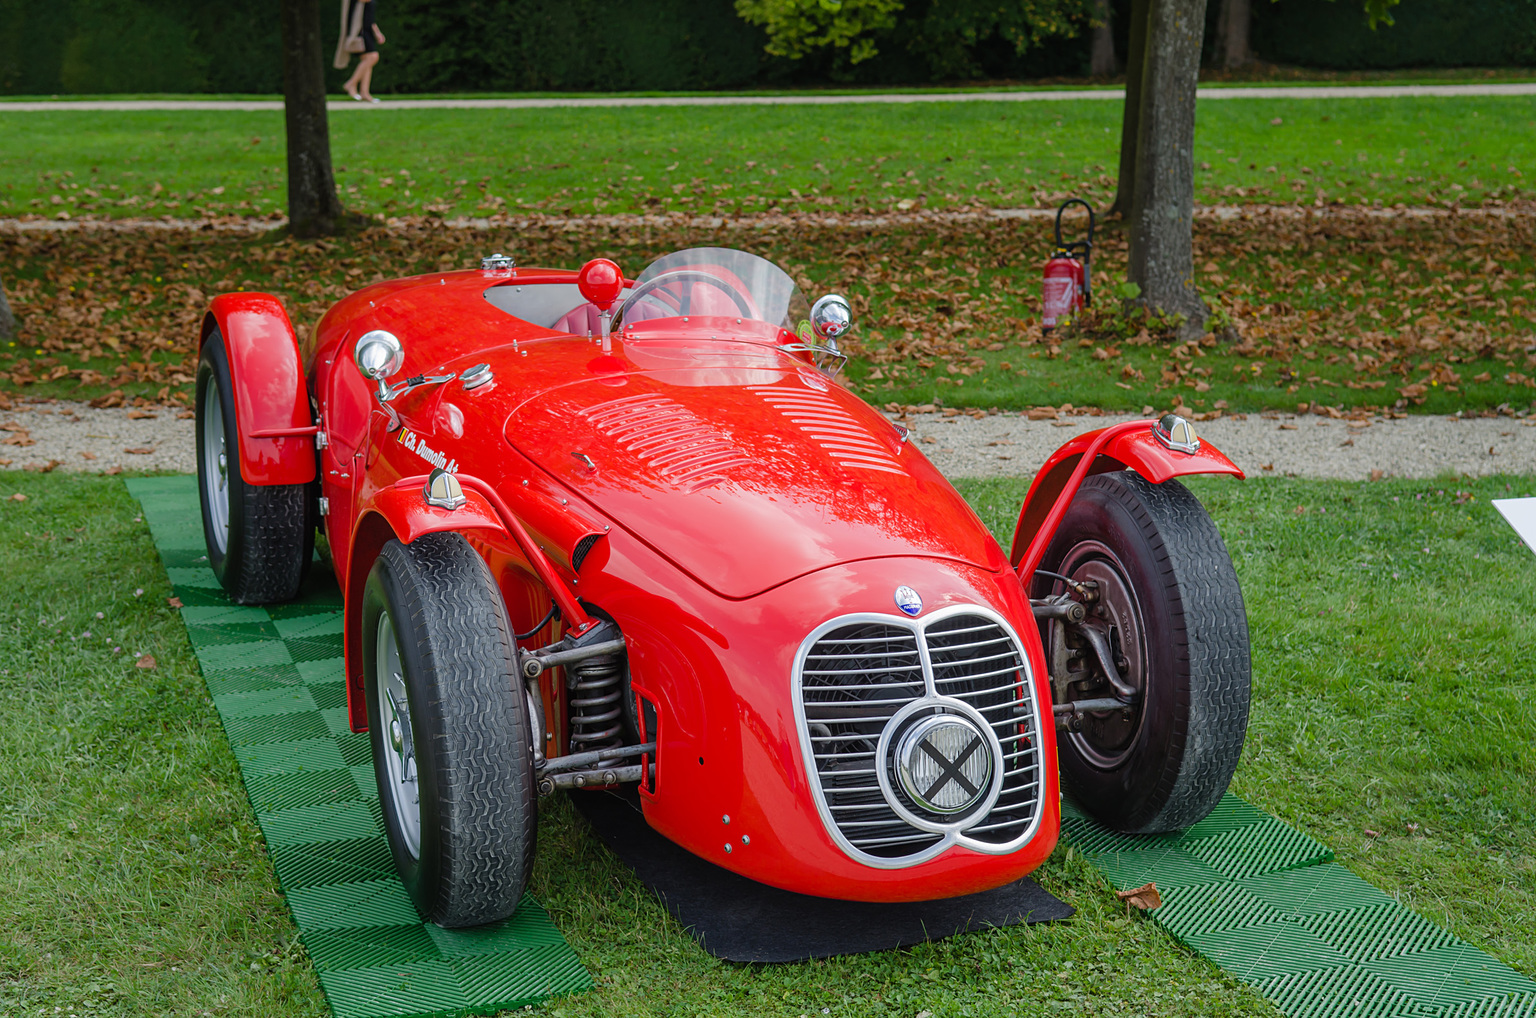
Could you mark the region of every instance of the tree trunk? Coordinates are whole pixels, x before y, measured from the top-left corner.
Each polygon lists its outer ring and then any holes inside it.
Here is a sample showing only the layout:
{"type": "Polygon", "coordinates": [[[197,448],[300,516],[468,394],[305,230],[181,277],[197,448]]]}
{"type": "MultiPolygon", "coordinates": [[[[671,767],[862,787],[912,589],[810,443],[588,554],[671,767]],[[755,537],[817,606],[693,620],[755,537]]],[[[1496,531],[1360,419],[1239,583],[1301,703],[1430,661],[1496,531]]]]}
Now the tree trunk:
{"type": "Polygon", "coordinates": [[[336,193],[330,153],[319,7],[313,0],[282,0],[280,13],[283,59],[290,233],[301,238],[333,233],[345,225],[345,211],[336,193]]]}
{"type": "Polygon", "coordinates": [[[1233,72],[1240,67],[1247,67],[1253,57],[1248,48],[1248,30],[1252,22],[1250,0],[1221,0],[1221,13],[1216,19],[1216,43],[1212,48],[1210,66],[1233,72]]]}
{"type": "Polygon", "coordinates": [[[1193,277],[1192,234],[1194,175],[1193,150],[1197,88],[1206,0],[1151,0],[1136,151],[1134,203],[1130,212],[1128,278],[1141,287],[1141,301],[1159,312],[1184,314],[1188,320],[1180,332],[1182,338],[1203,333],[1207,310],[1195,287],[1193,277]]]}
{"type": "Polygon", "coordinates": [[[1222,29],[1220,38],[1221,62],[1224,69],[1233,70],[1248,65],[1252,59],[1249,45],[1251,21],[1250,0],[1222,0],[1222,29]]]}
{"type": "Polygon", "coordinates": [[[1119,214],[1129,218],[1134,206],[1136,183],[1135,170],[1147,45],[1147,33],[1152,0],[1132,0],[1126,68],[1125,100],[1123,105],[1122,130],[1116,196],[1107,214],[1119,214]]]}
{"type": "Polygon", "coordinates": [[[3,281],[0,281],[0,339],[10,340],[16,336],[16,322],[4,290],[3,281]]]}
{"type": "Polygon", "coordinates": [[[1116,74],[1119,68],[1115,53],[1112,32],[1112,9],[1108,0],[1097,0],[1095,18],[1099,23],[1093,28],[1090,68],[1091,75],[1095,77],[1110,77],[1116,74]]]}

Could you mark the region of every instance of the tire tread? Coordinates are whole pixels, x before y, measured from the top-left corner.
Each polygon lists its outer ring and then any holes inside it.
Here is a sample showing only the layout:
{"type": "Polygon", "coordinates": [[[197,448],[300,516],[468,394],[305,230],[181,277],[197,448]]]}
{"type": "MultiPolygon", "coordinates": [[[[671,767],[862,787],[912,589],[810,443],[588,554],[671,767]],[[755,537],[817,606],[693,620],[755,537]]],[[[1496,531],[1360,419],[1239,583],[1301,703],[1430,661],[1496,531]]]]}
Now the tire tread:
{"type": "Polygon", "coordinates": [[[410,630],[428,635],[421,657],[428,674],[436,677],[437,698],[425,704],[439,781],[437,788],[440,837],[435,901],[425,918],[447,928],[479,925],[512,915],[521,899],[533,858],[537,821],[529,726],[519,690],[514,694],[516,671],[511,628],[499,592],[484,562],[458,533],[441,533],[423,536],[408,546],[393,542],[384,549],[398,575],[408,575],[406,603],[399,606],[411,616],[410,630]]]}
{"type": "MultiPolygon", "coordinates": [[[[1137,591],[1137,597],[1164,597],[1171,623],[1167,632],[1154,635],[1160,641],[1170,641],[1174,668],[1184,676],[1156,782],[1137,800],[1113,809],[1084,802],[1094,814],[1124,833],[1157,833],[1180,830],[1206,817],[1225,794],[1245,744],[1251,689],[1251,663],[1247,618],[1242,593],[1228,552],[1216,526],[1197,498],[1175,479],[1156,485],[1132,471],[1090,476],[1078,494],[1109,499],[1127,513],[1149,548],[1160,590],[1137,591]]],[[[1046,558],[1054,562],[1055,543],[1046,558]]]]}

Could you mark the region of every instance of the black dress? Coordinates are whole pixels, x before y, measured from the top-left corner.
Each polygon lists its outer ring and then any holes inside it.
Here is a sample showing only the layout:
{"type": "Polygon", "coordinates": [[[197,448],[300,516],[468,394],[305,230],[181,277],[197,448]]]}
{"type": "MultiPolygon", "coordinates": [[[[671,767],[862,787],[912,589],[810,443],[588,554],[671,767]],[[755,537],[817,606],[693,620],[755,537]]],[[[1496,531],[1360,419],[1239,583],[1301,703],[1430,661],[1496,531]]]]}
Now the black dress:
{"type": "Polygon", "coordinates": [[[377,0],[353,0],[353,6],[349,12],[349,23],[356,17],[358,5],[362,6],[362,19],[361,36],[364,47],[364,52],[377,52],[378,46],[375,30],[375,19],[374,10],[377,0]]]}

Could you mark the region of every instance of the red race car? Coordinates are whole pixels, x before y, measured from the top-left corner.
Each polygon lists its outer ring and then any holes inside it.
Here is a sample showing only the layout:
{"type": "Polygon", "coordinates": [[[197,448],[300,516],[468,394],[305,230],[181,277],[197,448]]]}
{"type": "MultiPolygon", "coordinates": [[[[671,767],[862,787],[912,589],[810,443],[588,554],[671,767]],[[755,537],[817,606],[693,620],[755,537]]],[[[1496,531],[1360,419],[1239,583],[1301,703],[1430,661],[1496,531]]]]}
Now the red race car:
{"type": "Polygon", "coordinates": [[[1245,740],[1250,682],[1246,615],[1234,571],[1214,524],[1176,475],[1242,472],[1177,416],[1122,424],[1073,438],[1045,463],[1022,506],[1010,556],[901,428],[834,381],[851,310],[834,294],[809,304],[783,269],[744,251],[700,247],[663,256],[632,280],[601,258],[576,271],[519,268],[498,254],[471,270],[373,284],[336,304],[302,343],[277,299],[252,292],[215,297],[202,327],[196,415],[200,493],[210,564],[237,602],[255,605],[294,597],[311,562],[318,526],[345,598],[345,666],[351,727],[370,733],[385,826],[399,872],[422,917],[450,927],[505,918],[520,901],[534,849],[538,798],[560,789],[635,786],[648,824],[696,855],[760,882],[811,895],[865,901],[925,900],[975,892],[1020,879],[1053,851],[1060,823],[1058,774],[1088,813],[1121,832],[1166,832],[1202,819],[1225,791],[1245,740]]]}

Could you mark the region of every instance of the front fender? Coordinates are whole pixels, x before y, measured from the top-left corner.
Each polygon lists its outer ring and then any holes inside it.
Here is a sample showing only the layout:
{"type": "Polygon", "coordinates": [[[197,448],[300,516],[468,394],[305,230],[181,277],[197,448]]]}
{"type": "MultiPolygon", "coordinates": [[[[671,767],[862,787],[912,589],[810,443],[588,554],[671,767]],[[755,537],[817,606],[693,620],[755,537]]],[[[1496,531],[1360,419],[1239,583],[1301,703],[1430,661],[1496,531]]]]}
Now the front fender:
{"type": "Polygon", "coordinates": [[[358,511],[352,531],[345,588],[344,619],[344,654],[349,722],[353,731],[362,732],[368,727],[361,652],[361,605],[366,578],[381,548],[394,537],[408,544],[429,533],[474,529],[491,530],[506,537],[506,530],[493,507],[479,492],[465,490],[466,503],[457,510],[447,510],[427,505],[422,496],[423,476],[406,478],[375,492],[358,511]]]}
{"type": "Polygon", "coordinates": [[[1131,468],[1153,483],[1162,483],[1174,477],[1196,474],[1225,474],[1243,478],[1243,471],[1205,439],[1200,442],[1198,451],[1192,454],[1168,449],[1154,436],[1152,419],[1126,422],[1080,435],[1060,447],[1039,471],[1024,502],[1017,523],[1010,558],[1026,588],[1066,510],[1084,479],[1094,474],[1131,468]]]}
{"type": "Polygon", "coordinates": [[[409,477],[377,491],[358,512],[359,528],[366,514],[376,513],[382,516],[393,534],[402,542],[408,544],[427,534],[472,529],[490,529],[506,538],[506,530],[493,507],[480,493],[470,489],[464,489],[465,503],[459,509],[449,510],[427,505],[422,494],[424,477],[409,477]]]}
{"type": "Polygon", "coordinates": [[[222,337],[230,369],[238,436],[239,467],[242,479],[252,485],[305,484],[316,479],[315,426],[311,418],[302,362],[294,329],[280,301],[267,293],[240,293],[216,295],[202,324],[199,348],[216,332],[222,337]]]}

